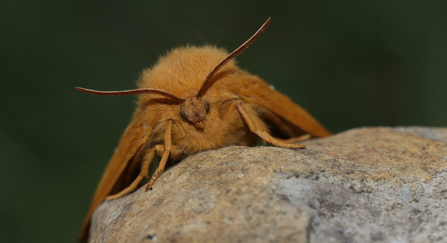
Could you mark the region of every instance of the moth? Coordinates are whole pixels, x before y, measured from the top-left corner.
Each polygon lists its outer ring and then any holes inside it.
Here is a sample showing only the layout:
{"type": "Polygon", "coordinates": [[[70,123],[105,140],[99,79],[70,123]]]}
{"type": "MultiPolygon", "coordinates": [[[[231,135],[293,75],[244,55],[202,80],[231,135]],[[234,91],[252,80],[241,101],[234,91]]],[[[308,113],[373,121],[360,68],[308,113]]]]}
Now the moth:
{"type": "Polygon", "coordinates": [[[253,146],[258,138],[277,147],[296,149],[303,149],[304,145],[292,143],[311,137],[323,137],[331,134],[316,119],[286,96],[275,90],[262,79],[239,68],[233,59],[256,40],[270,22],[270,17],[254,35],[234,51],[229,54],[222,49],[211,46],[196,47],[188,46],[174,49],[164,56],[151,68],[144,70],[137,83],[138,89],[119,91],[99,91],[77,87],[76,89],[93,94],[110,96],[121,95],[139,95],[137,108],[130,123],[124,133],[99,183],[79,237],[80,242],[88,240],[90,219],[94,211],[105,199],[109,200],[118,198],[135,190],[143,179],[149,177],[149,168],[153,159],[157,155],[161,157],[158,167],[145,188],[151,189],[158,177],[164,172],[168,161],[177,162],[188,156],[202,151],[216,149],[234,145],[253,146]]]}

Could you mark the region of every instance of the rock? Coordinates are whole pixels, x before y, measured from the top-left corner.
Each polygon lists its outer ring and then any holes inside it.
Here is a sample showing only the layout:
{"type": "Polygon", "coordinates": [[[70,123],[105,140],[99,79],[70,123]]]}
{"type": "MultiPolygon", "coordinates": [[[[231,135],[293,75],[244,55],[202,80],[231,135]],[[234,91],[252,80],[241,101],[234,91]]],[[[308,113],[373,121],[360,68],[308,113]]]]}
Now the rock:
{"type": "Polygon", "coordinates": [[[363,128],[350,130],[327,138],[306,141],[307,149],[298,151],[273,147],[229,147],[217,150],[203,152],[189,157],[163,174],[155,184],[152,191],[145,192],[143,188],[125,197],[104,203],[98,208],[93,216],[90,242],[318,242],[447,242],[447,129],[418,127],[412,128],[401,127],[397,128],[363,128]]]}

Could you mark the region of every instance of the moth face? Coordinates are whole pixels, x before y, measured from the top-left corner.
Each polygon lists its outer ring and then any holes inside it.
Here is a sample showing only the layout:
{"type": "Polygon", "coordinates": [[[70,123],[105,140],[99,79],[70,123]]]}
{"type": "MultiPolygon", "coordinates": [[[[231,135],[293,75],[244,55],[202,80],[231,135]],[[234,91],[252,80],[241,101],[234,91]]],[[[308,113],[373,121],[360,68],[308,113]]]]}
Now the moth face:
{"type": "Polygon", "coordinates": [[[180,114],[183,119],[190,122],[195,124],[205,120],[206,116],[210,109],[210,105],[209,104],[206,100],[202,100],[201,98],[193,97],[194,98],[189,98],[185,100],[185,102],[181,105],[180,110],[180,114]]]}

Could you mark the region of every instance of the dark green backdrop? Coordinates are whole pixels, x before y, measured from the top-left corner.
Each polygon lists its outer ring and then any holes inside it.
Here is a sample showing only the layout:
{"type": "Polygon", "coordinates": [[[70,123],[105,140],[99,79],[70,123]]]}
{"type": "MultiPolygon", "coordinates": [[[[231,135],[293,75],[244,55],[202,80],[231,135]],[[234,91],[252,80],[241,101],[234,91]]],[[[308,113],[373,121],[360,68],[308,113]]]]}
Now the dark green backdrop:
{"type": "Polygon", "coordinates": [[[308,110],[333,132],[340,132],[354,127],[412,125],[447,126],[447,1],[395,1],[391,0],[367,1],[220,1],[126,1],[41,1],[3,1],[0,13],[1,88],[0,133],[0,236],[2,242],[74,242],[96,184],[134,109],[134,97],[98,97],[75,91],[75,86],[109,90],[133,88],[135,80],[142,69],[153,64],[161,54],[174,47],[189,43],[198,45],[210,43],[233,50],[253,34],[270,15],[274,20],[260,38],[238,58],[240,66],[264,78],[308,110]]]}

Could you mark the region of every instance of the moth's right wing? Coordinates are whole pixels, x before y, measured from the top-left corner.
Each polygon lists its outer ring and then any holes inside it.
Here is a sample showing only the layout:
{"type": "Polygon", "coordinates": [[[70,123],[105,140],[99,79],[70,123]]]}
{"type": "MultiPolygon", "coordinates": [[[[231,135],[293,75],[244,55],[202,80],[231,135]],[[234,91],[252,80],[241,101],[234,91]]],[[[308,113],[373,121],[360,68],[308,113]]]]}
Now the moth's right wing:
{"type": "Polygon", "coordinates": [[[94,211],[103,201],[109,195],[117,193],[127,187],[136,178],[132,178],[138,174],[140,167],[138,164],[145,149],[151,135],[152,129],[151,127],[143,125],[142,120],[134,116],[133,120],[126,129],[113,155],[106,168],[98,185],[89,210],[84,221],[81,232],[78,238],[79,242],[84,242],[88,240],[91,217],[94,211]]]}

